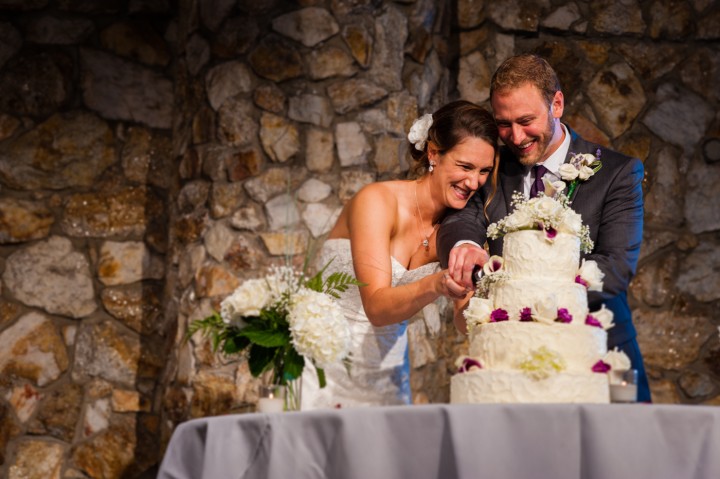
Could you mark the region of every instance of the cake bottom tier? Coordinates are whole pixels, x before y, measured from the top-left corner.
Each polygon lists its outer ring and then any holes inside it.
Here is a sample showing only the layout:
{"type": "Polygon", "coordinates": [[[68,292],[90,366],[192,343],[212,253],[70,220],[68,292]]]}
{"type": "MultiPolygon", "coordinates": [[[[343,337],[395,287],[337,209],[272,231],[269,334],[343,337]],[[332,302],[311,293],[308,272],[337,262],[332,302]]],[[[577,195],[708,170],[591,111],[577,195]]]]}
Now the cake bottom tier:
{"type": "Polygon", "coordinates": [[[560,373],[541,380],[535,380],[518,371],[508,371],[479,369],[457,374],[451,378],[450,403],[610,403],[608,379],[605,374],[597,373],[582,374],[578,373],[560,373]]]}

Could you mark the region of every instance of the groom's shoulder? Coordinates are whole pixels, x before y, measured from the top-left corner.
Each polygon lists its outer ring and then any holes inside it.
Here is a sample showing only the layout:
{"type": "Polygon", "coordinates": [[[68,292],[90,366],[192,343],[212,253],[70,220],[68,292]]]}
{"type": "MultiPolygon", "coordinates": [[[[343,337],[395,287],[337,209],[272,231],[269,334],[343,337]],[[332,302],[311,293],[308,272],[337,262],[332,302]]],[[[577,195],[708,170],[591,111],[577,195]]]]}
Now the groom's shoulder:
{"type": "Polygon", "coordinates": [[[502,144],[499,149],[499,164],[501,173],[508,175],[523,174],[525,173],[525,169],[508,147],[502,144]]]}
{"type": "Polygon", "coordinates": [[[642,165],[641,160],[603,145],[586,140],[573,130],[569,128],[571,133],[571,138],[570,153],[589,153],[594,155],[599,158],[606,167],[611,165],[620,167],[629,163],[638,163],[642,165]]]}

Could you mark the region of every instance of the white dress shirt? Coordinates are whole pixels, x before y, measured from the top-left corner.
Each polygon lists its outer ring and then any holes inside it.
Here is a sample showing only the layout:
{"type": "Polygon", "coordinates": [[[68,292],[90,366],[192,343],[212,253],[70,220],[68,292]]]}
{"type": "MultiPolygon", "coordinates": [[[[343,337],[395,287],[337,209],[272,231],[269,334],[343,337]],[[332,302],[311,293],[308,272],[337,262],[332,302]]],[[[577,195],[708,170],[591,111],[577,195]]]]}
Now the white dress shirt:
{"type": "MultiPolygon", "coordinates": [[[[566,127],[561,122],[560,124],[564,133],[564,138],[561,144],[555,152],[543,162],[536,164],[545,166],[548,170],[544,177],[553,182],[561,180],[559,172],[559,168],[565,161],[566,156],[570,146],[570,135],[566,127]]],[[[531,187],[535,179],[532,172],[532,167],[528,167],[523,182],[523,193],[527,196],[529,195],[531,187]]]]}

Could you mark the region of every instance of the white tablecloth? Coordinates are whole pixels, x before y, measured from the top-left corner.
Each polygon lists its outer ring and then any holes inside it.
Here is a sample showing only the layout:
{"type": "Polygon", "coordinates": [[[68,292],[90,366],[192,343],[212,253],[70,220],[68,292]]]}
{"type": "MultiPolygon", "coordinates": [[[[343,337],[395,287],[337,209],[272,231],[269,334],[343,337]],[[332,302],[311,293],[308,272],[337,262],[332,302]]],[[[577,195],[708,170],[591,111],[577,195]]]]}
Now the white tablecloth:
{"type": "Polygon", "coordinates": [[[191,420],[178,426],[172,437],[162,463],[157,479],[291,478],[357,478],[450,479],[454,478],[611,479],[720,479],[720,408],[707,406],[628,404],[592,405],[493,405],[437,405],[385,407],[287,413],[230,415],[191,420]]]}

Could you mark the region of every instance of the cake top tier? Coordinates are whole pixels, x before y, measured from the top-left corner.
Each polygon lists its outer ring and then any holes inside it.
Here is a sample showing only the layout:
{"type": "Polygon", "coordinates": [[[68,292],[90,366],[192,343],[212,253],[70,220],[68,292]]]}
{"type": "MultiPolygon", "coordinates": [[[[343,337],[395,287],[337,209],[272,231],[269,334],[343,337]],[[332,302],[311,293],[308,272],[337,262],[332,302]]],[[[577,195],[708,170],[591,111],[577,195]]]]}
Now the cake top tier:
{"type": "Polygon", "coordinates": [[[581,216],[572,209],[567,196],[558,193],[555,198],[543,194],[530,200],[521,193],[516,191],[513,195],[512,205],[514,209],[508,216],[489,226],[487,231],[489,239],[496,239],[512,232],[524,230],[542,230],[551,240],[559,233],[564,233],[579,237],[582,251],[588,253],[592,251],[593,243],[590,238],[588,226],[583,225],[581,216]]]}

